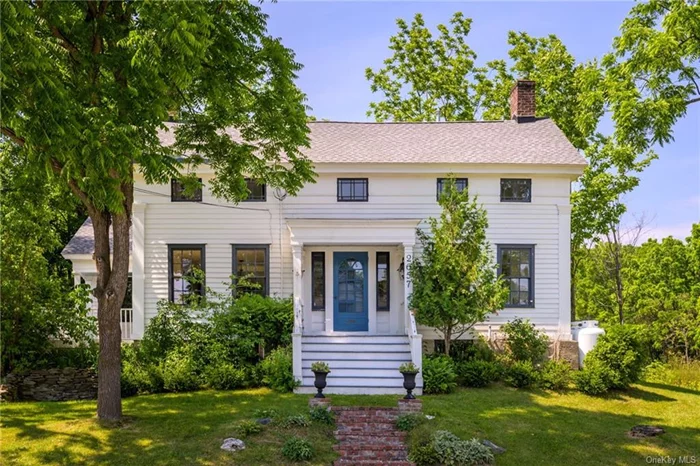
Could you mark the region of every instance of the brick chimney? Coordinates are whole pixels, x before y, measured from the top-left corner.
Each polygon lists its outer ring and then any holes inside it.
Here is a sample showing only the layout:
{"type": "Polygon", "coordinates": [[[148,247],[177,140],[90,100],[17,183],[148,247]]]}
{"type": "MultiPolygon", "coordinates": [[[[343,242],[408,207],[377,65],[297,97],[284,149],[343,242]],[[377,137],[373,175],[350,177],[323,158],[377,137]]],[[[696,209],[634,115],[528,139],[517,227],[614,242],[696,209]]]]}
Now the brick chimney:
{"type": "Polygon", "coordinates": [[[510,100],[511,118],[519,123],[524,122],[535,120],[535,82],[530,80],[517,80],[511,91],[510,100]]]}

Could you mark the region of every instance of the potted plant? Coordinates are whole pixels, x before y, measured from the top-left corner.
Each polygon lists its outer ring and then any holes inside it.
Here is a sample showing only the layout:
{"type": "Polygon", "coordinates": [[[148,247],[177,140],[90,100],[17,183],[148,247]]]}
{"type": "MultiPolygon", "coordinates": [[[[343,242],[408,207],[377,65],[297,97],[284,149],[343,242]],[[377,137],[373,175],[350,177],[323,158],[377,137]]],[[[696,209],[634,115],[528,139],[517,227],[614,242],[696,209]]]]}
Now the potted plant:
{"type": "Polygon", "coordinates": [[[400,365],[399,370],[402,374],[404,378],[403,386],[407,390],[407,394],[403,399],[415,399],[415,396],[411,393],[416,386],[416,376],[419,371],[418,367],[412,362],[408,362],[400,365]]]}
{"type": "Polygon", "coordinates": [[[318,361],[311,364],[311,369],[315,376],[314,386],[317,388],[318,392],[313,398],[325,398],[322,392],[327,385],[326,379],[327,375],[330,371],[329,365],[325,362],[318,361]]]}

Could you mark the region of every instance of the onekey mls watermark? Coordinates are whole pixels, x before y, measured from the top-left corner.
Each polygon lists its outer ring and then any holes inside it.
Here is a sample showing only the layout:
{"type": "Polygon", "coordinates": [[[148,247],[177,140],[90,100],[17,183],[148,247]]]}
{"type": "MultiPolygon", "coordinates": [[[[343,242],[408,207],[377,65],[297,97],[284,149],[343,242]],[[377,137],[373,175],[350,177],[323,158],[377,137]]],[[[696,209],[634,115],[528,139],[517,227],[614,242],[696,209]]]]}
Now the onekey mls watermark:
{"type": "Polygon", "coordinates": [[[645,460],[647,464],[668,465],[689,465],[698,464],[698,457],[693,455],[688,455],[686,456],[646,456],[645,460]]]}

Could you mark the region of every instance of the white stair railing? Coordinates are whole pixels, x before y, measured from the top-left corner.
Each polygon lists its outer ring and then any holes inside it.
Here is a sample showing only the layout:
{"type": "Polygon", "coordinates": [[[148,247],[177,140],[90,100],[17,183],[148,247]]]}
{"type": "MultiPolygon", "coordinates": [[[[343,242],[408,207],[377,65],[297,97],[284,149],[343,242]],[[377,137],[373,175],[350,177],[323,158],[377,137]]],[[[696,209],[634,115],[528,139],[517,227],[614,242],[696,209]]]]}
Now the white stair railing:
{"type": "Polygon", "coordinates": [[[121,332],[122,340],[132,340],[133,330],[133,309],[129,308],[122,308],[120,312],[120,320],[121,332]]]}
{"type": "Polygon", "coordinates": [[[416,379],[418,387],[422,388],[423,384],[422,373],[422,335],[418,333],[415,317],[413,311],[407,310],[407,321],[408,319],[407,331],[411,356],[411,360],[413,363],[420,371],[416,379]]]}

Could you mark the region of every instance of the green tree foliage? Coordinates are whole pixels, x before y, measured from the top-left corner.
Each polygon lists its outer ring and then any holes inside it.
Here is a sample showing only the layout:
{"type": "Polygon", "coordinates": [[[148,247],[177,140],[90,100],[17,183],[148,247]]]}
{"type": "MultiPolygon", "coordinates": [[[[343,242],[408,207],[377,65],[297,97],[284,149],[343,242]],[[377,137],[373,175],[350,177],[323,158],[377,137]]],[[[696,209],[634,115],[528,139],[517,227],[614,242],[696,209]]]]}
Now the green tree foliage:
{"type": "Polygon", "coordinates": [[[621,283],[617,284],[615,275],[609,272],[617,266],[611,262],[610,244],[602,241],[580,251],[581,265],[577,272],[577,318],[594,318],[606,325],[619,323],[619,313],[624,314],[624,323],[637,324],[644,328],[646,340],[656,354],[679,355],[688,360],[700,356],[700,284],[700,224],[694,224],[690,237],[683,241],[669,237],[660,241],[652,239],[638,246],[621,244],[619,251],[619,276],[621,283]]]}
{"type": "Polygon", "coordinates": [[[299,150],[308,143],[304,96],[293,82],[300,67],[292,52],[266,33],[266,16],[256,4],[238,1],[164,2],[153,1],[133,2],[94,0],[79,2],[1,2],[2,32],[2,135],[18,147],[30,170],[43,171],[69,188],[86,208],[94,227],[100,352],[98,364],[98,417],[117,420],[122,414],[119,396],[120,341],[119,308],[126,292],[134,173],[139,172],[148,183],[166,183],[186,167],[191,175],[183,178],[193,185],[197,167],[206,161],[216,174],[209,187],[215,195],[234,202],[247,196],[245,175],[293,193],[313,179],[312,166],[299,150]],[[161,146],[158,133],[171,115],[179,119],[173,146],[161,146]],[[240,138],[234,142],[223,130],[232,127],[240,138]],[[109,230],[114,234],[110,260],[109,230]]]}
{"type": "MultiPolygon", "coordinates": [[[[481,119],[507,119],[511,118],[508,99],[516,76],[537,81],[537,115],[552,118],[576,148],[583,151],[589,163],[572,198],[572,251],[577,252],[586,241],[597,240],[616,226],[627,209],[620,198],[639,184],[638,174],[657,156],[650,150],[653,145],[670,142],[674,123],[686,113],[687,105],[700,101],[698,59],[700,52],[700,34],[697,20],[700,10],[696,1],[672,0],[656,0],[634,6],[621,26],[621,35],[613,40],[611,51],[599,60],[577,62],[560,39],[553,35],[537,38],[522,32],[508,32],[509,65],[505,59],[493,60],[479,67],[476,54],[467,43],[472,21],[457,12],[448,25],[437,25],[439,36],[434,37],[418,13],[410,25],[397,19],[398,33],[390,38],[391,55],[379,70],[367,69],[366,74],[373,92],[379,93],[380,101],[371,103],[368,113],[379,121],[440,121],[481,119]],[[606,112],[616,126],[611,134],[600,134],[598,127],[606,112]]],[[[579,255],[572,256],[572,277],[576,276],[579,255]]]]}
{"type": "Polygon", "coordinates": [[[59,253],[62,248],[66,232],[74,232],[76,220],[81,220],[77,214],[75,202],[62,186],[46,178],[43,173],[26,170],[16,148],[4,144],[3,155],[0,159],[0,184],[2,188],[0,199],[0,274],[2,278],[0,292],[1,337],[0,342],[2,361],[0,370],[4,374],[16,369],[22,369],[51,365],[54,352],[54,341],[88,346],[95,336],[96,328],[94,318],[88,315],[89,292],[86,287],[73,288],[73,279],[59,253]]]}
{"type": "Polygon", "coordinates": [[[417,234],[422,249],[421,258],[410,263],[408,272],[413,285],[413,291],[410,298],[410,306],[415,312],[417,322],[434,327],[443,335],[445,343],[445,354],[450,354],[451,341],[463,335],[477,323],[483,321],[487,314],[501,310],[509,293],[505,284],[497,275],[490,244],[486,238],[487,219],[485,210],[479,204],[476,197],[469,196],[468,189],[458,193],[453,178],[449,178],[438,201],[442,210],[439,220],[435,218],[428,219],[429,233],[418,228],[417,234]]]}

